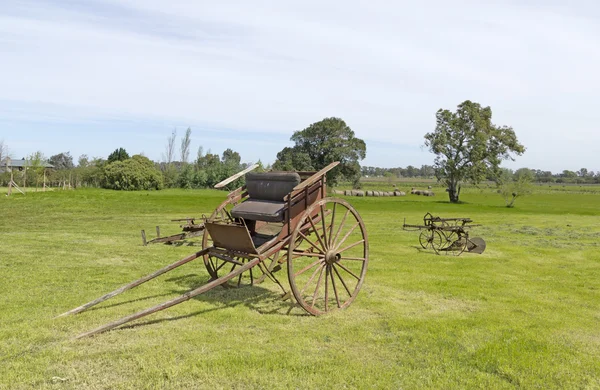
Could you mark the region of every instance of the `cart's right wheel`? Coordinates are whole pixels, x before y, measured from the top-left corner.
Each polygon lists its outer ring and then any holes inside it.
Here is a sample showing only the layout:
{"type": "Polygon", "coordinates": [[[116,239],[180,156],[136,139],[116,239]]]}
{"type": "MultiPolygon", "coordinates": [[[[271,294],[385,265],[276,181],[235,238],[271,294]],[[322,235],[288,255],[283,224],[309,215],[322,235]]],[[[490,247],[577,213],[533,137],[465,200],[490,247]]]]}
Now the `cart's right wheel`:
{"type": "Polygon", "coordinates": [[[288,251],[288,277],[293,294],[298,304],[309,313],[313,315],[320,315],[333,310],[347,308],[356,297],[364,281],[368,263],[368,241],[365,226],[357,211],[346,201],[338,198],[325,198],[316,202],[305,211],[291,235],[288,251]]]}

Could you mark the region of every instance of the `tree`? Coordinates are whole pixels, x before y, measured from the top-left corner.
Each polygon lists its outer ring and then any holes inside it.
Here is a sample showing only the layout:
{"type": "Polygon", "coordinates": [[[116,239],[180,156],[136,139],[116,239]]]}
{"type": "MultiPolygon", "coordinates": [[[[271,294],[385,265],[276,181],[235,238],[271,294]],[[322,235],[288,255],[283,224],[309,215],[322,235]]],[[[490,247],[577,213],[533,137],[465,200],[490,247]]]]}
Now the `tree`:
{"type": "Polygon", "coordinates": [[[36,191],[37,192],[38,187],[40,179],[42,178],[45,170],[45,157],[41,151],[38,151],[28,156],[26,164],[25,172],[30,171],[30,181],[33,174],[33,181],[35,181],[36,191]]]}
{"type": "Polygon", "coordinates": [[[165,164],[161,164],[162,172],[163,170],[164,185],[169,188],[175,186],[179,180],[177,168],[173,165],[173,160],[175,156],[175,150],[176,136],[177,134],[176,129],[173,129],[171,135],[168,139],[167,143],[163,157],[165,161],[165,164]]]}
{"type": "Polygon", "coordinates": [[[276,160],[273,165],[273,170],[288,171],[296,170],[301,171],[311,171],[315,169],[312,165],[310,155],[298,147],[286,147],[277,153],[276,160]]]}
{"type": "Polygon", "coordinates": [[[505,201],[506,207],[510,208],[514,207],[514,203],[517,198],[527,195],[531,193],[531,183],[534,178],[534,171],[527,168],[521,168],[514,172],[508,169],[499,169],[498,173],[496,176],[496,182],[499,192],[505,201]]]}
{"type": "Polygon", "coordinates": [[[72,155],[71,157],[70,152],[65,153],[60,153],[49,158],[48,162],[53,165],[55,170],[62,170],[71,169],[74,167],[72,155]]]}
{"type": "Polygon", "coordinates": [[[9,157],[9,154],[8,147],[5,143],[4,140],[0,140],[0,165],[6,163],[5,160],[5,159],[9,157]]]}
{"type": "Polygon", "coordinates": [[[175,151],[176,129],[174,129],[171,135],[168,139],[165,156],[167,167],[170,166],[173,160],[175,151]]]}
{"type": "Polygon", "coordinates": [[[76,171],[77,177],[76,181],[79,181],[81,185],[85,186],[100,187],[104,180],[104,167],[107,165],[107,161],[99,157],[95,157],[88,161],[88,155],[83,155],[79,157],[78,167],[76,171]]]}
{"type": "Polygon", "coordinates": [[[124,161],[130,158],[128,154],[124,148],[118,148],[113,152],[109,155],[107,161],[109,164],[116,161],[124,161]]]}
{"type": "Polygon", "coordinates": [[[587,168],[581,168],[578,172],[577,170],[577,175],[580,177],[584,177],[584,178],[588,176],[588,172],[587,168]]]}
{"type": "Polygon", "coordinates": [[[222,162],[223,164],[236,170],[240,167],[241,157],[239,153],[232,150],[232,149],[228,148],[223,152],[222,157],[222,162]]]}
{"type": "Polygon", "coordinates": [[[362,139],[356,138],[353,130],[340,118],[331,117],[312,124],[303,130],[297,131],[292,135],[291,140],[296,144],[292,147],[286,147],[277,154],[277,160],[273,165],[273,169],[296,170],[320,169],[335,161],[341,161],[338,166],[328,173],[328,181],[334,185],[342,178],[350,179],[356,188],[359,184],[360,174],[359,160],[366,158],[366,144],[362,139]]]}
{"type": "Polygon", "coordinates": [[[511,153],[519,155],[524,153],[525,147],[519,143],[513,129],[507,126],[497,126],[491,123],[492,111],[490,107],[483,108],[480,104],[467,100],[459,105],[456,112],[439,109],[436,114],[436,127],[434,131],[425,135],[425,144],[436,157],[434,161],[437,179],[441,181],[447,186],[450,202],[459,202],[460,188],[462,181],[469,181],[476,184],[488,176],[498,176],[500,162],[507,159],[515,160],[511,153]]]}
{"type": "Polygon", "coordinates": [[[86,154],[82,154],[78,159],[78,167],[83,168],[87,167],[90,163],[89,158],[86,154]]]}
{"type": "Polygon", "coordinates": [[[191,128],[188,127],[184,136],[181,141],[181,146],[180,150],[181,154],[181,162],[185,164],[187,164],[189,157],[191,138],[191,128]]]}

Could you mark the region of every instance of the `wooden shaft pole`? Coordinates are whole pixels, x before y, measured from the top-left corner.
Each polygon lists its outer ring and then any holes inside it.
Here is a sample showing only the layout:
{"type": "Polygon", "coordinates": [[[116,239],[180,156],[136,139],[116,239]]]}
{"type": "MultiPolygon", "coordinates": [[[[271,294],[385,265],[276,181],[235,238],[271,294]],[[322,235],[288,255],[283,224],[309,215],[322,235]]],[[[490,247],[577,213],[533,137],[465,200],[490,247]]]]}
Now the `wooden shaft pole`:
{"type": "Polygon", "coordinates": [[[197,258],[207,254],[210,248],[206,248],[174,263],[163,268],[155,272],[133,282],[119,288],[92,301],[64,313],[54,318],[58,318],[71,314],[77,314],[91,307],[107,300],[128,290],[138,286],[167,272],[172,270],[197,258]]]}
{"type": "Polygon", "coordinates": [[[168,308],[188,300],[196,296],[222,284],[248,270],[256,265],[260,262],[260,258],[256,258],[242,266],[238,268],[234,271],[202,286],[186,293],[177,298],[125,317],[85,333],[79,335],[75,338],[78,339],[98,334],[117,327],[129,322],[168,308]]]}

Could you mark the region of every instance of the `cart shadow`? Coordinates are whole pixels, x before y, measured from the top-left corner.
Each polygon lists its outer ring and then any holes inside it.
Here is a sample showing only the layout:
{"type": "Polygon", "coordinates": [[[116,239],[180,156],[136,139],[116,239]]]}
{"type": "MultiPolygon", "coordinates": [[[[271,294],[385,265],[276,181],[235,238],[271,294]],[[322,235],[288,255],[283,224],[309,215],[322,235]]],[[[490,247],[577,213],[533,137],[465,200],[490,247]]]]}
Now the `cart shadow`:
{"type": "Polygon", "coordinates": [[[119,306],[128,304],[141,301],[148,300],[154,298],[163,297],[173,295],[169,293],[165,293],[163,294],[157,294],[138,298],[120,302],[98,306],[92,307],[86,310],[87,311],[91,312],[93,311],[106,309],[119,306]]]}
{"type": "Polygon", "coordinates": [[[176,241],[168,243],[165,243],[165,245],[169,245],[177,247],[186,246],[190,247],[189,246],[193,247],[195,246],[202,247],[202,242],[200,241],[189,241],[183,240],[181,241],[176,241]]]}
{"type": "MultiPolygon", "coordinates": [[[[279,315],[304,317],[310,315],[302,310],[299,306],[289,299],[285,300],[282,299],[282,293],[276,293],[269,289],[255,285],[237,288],[218,286],[210,290],[191,299],[206,303],[214,307],[196,311],[191,313],[174,317],[163,318],[140,322],[130,325],[122,326],[121,329],[129,329],[166,322],[175,321],[196,317],[196,316],[240,306],[244,306],[249,309],[264,315],[279,315]]],[[[205,276],[194,274],[189,274],[183,276],[167,279],[167,281],[176,283],[182,288],[176,289],[172,289],[170,294],[163,295],[171,295],[175,294],[180,295],[199,287],[208,282],[205,276]]]]}

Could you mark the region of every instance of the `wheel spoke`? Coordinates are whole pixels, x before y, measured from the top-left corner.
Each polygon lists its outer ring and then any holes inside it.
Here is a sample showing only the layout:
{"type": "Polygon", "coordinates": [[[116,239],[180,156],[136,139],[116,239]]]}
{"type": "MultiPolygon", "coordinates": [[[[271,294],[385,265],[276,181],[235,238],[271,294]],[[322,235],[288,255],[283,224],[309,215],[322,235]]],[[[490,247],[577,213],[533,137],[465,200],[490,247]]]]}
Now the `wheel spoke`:
{"type": "Polygon", "coordinates": [[[329,270],[329,266],[326,266],[325,269],[325,304],[324,302],[325,307],[325,311],[328,311],[328,282],[329,270]]]}
{"type": "Polygon", "coordinates": [[[319,258],[318,260],[309,265],[305,267],[301,270],[294,274],[294,277],[296,277],[305,272],[316,265],[322,262],[321,258],[320,260],[319,258]]]}
{"type": "Polygon", "coordinates": [[[350,297],[352,296],[352,295],[345,282],[341,276],[339,272],[335,266],[335,263],[332,267],[335,272],[340,280],[345,289],[350,297]]]}
{"type": "Polygon", "coordinates": [[[330,247],[332,244],[332,240],[333,230],[334,226],[335,218],[336,207],[337,203],[334,203],[333,206],[331,222],[329,236],[328,246],[330,247]]]}
{"type": "Polygon", "coordinates": [[[210,258],[209,256],[209,260],[211,268],[214,271],[212,272],[216,272],[217,265],[216,258],[215,258],[211,256],[210,258]]]}
{"type": "Polygon", "coordinates": [[[300,292],[300,295],[302,295],[306,289],[308,287],[319,272],[320,270],[322,273],[322,270],[325,265],[323,265],[315,269],[315,270],[300,292]]]}
{"type": "Polygon", "coordinates": [[[339,262],[335,263],[341,268],[358,280],[360,280],[361,279],[350,270],[342,264],[339,262]]]}
{"type": "MultiPolygon", "coordinates": [[[[334,296],[335,294],[336,301],[338,308],[341,308],[340,302],[337,290],[334,279],[333,272],[332,273],[330,269],[329,274],[331,279],[332,287],[334,291],[334,296]]],[[[330,267],[333,268],[333,266],[330,267]]]]}
{"type": "Polygon", "coordinates": [[[227,262],[223,261],[222,262],[218,267],[214,268],[214,271],[215,273],[223,267],[226,263],[227,262]]]}
{"type": "Polygon", "coordinates": [[[321,269],[317,283],[313,296],[312,302],[311,306],[314,307],[316,300],[317,295],[319,290],[323,274],[323,270],[327,267],[325,266],[324,265],[321,269]]]}
{"type": "Polygon", "coordinates": [[[320,253],[302,252],[298,250],[294,250],[293,258],[306,257],[315,257],[324,258],[325,256],[325,255],[320,253]]]}
{"type": "Polygon", "coordinates": [[[323,247],[326,251],[328,249],[328,245],[325,245],[325,243],[328,243],[327,234],[326,232],[325,213],[323,205],[320,206],[321,215],[321,219],[323,231],[323,247]]]}
{"type": "Polygon", "coordinates": [[[361,240],[356,242],[340,250],[335,250],[339,253],[341,253],[358,245],[364,242],[364,239],[361,240]]]}
{"type": "Polygon", "coordinates": [[[320,234],[319,235],[318,231],[315,226],[312,218],[309,218],[309,220],[310,224],[313,229],[322,248],[321,252],[323,252],[327,250],[327,248],[323,242],[323,241],[320,234]]]}
{"type": "Polygon", "coordinates": [[[298,235],[299,233],[309,244],[315,248],[320,252],[323,254],[324,254],[323,250],[321,249],[309,239],[300,231],[298,231],[298,235]]]}
{"type": "Polygon", "coordinates": [[[336,246],[337,242],[334,243],[337,251],[337,249],[342,243],[346,241],[346,240],[352,233],[360,224],[358,221],[346,234],[340,241],[341,242],[337,245],[336,246]]]}
{"type": "Polygon", "coordinates": [[[344,260],[357,261],[366,261],[366,258],[352,257],[341,257],[340,260],[344,260]]]}
{"type": "Polygon", "coordinates": [[[337,239],[343,227],[347,217],[351,210],[347,209],[346,212],[342,218],[340,225],[337,230],[332,242],[331,246],[334,246],[337,241],[337,239]]]}

